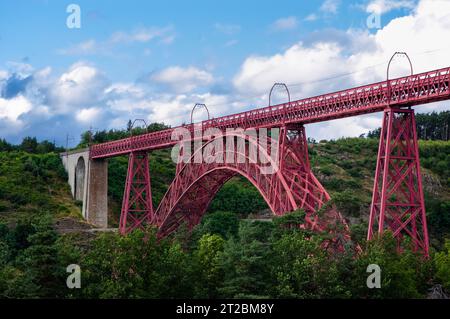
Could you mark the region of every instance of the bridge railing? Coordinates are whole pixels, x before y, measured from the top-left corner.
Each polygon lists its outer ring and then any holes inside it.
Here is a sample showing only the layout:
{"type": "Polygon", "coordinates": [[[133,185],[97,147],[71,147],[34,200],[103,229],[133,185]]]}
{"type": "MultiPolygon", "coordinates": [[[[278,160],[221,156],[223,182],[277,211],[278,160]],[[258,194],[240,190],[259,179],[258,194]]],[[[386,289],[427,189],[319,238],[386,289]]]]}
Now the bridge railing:
{"type": "MultiPolygon", "coordinates": [[[[201,122],[202,131],[213,127],[223,130],[238,127],[245,128],[272,127],[278,126],[284,123],[310,123],[381,111],[387,106],[404,107],[450,99],[449,83],[450,79],[450,67],[436,70],[348,89],[281,104],[238,113],[208,120],[201,122]]],[[[175,145],[177,141],[171,139],[172,132],[175,128],[141,135],[91,146],[91,158],[103,158],[127,154],[132,151],[161,149],[175,145]]],[[[195,123],[183,126],[192,132],[195,123]]]]}

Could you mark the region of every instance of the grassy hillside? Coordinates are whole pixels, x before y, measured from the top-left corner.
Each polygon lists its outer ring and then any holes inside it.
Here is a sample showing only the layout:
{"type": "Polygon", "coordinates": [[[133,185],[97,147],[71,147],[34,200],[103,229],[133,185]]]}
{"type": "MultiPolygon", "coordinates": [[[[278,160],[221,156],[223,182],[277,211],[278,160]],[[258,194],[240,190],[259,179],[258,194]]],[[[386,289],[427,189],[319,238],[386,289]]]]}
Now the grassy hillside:
{"type": "MultiPolygon", "coordinates": [[[[352,138],[347,138],[334,141],[310,145],[311,164],[314,172],[336,203],[339,209],[354,227],[355,235],[362,231],[359,237],[363,236],[367,228],[367,221],[370,207],[378,146],[378,139],[352,138]]],[[[450,218],[449,214],[450,208],[450,142],[438,141],[419,141],[420,156],[427,214],[433,244],[440,245],[444,236],[450,234],[450,218]]]]}
{"type": "Polygon", "coordinates": [[[67,176],[62,165],[59,155],[55,153],[37,154],[33,154],[22,151],[11,151],[9,152],[0,152],[0,221],[13,222],[22,217],[25,217],[31,214],[45,214],[50,213],[56,217],[72,216],[77,218],[81,217],[80,206],[72,199],[67,181],[67,176]]]}

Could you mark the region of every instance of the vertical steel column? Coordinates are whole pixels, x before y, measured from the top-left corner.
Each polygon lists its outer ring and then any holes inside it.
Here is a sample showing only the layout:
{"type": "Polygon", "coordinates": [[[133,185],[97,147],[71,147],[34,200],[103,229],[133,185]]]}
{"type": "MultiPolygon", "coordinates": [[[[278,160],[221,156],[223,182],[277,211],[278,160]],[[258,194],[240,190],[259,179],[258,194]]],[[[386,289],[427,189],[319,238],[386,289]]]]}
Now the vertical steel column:
{"type": "Polygon", "coordinates": [[[148,156],[148,152],[132,152],[129,156],[128,171],[125,186],[120,221],[119,230],[121,234],[126,234],[137,228],[143,228],[143,224],[152,222],[153,218],[153,211],[151,191],[149,165],[148,156]]]}
{"type": "Polygon", "coordinates": [[[429,244],[422,184],[414,110],[408,109],[393,109],[389,108],[384,111],[383,123],[381,131],[371,207],[369,221],[367,239],[372,239],[376,233],[380,235],[388,228],[397,240],[399,245],[404,236],[409,236],[412,241],[413,249],[428,255],[429,244]]]}
{"type": "Polygon", "coordinates": [[[291,125],[283,127],[280,134],[280,152],[281,156],[280,161],[280,165],[282,168],[282,173],[288,183],[293,196],[298,208],[304,209],[305,213],[305,223],[298,226],[300,227],[319,232],[326,232],[330,237],[323,244],[323,248],[332,251],[337,251],[344,252],[345,243],[350,241],[350,230],[347,223],[334,204],[325,205],[331,200],[331,197],[312,172],[308,152],[308,144],[304,126],[300,124],[291,125]]]}

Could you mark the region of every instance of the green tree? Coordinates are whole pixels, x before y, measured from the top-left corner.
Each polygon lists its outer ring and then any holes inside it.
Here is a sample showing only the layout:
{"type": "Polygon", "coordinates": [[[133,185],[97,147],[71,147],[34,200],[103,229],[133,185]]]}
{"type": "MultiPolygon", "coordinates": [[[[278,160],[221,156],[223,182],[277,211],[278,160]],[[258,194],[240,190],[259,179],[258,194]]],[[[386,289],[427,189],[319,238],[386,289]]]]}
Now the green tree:
{"type": "Polygon", "coordinates": [[[280,239],[276,240],[273,245],[273,253],[271,270],[272,276],[276,279],[272,293],[274,297],[281,298],[328,298],[349,297],[351,293],[344,283],[339,280],[340,278],[337,263],[329,259],[327,253],[321,246],[323,239],[319,237],[305,237],[305,233],[300,231],[283,235],[280,239]]]}
{"type": "Polygon", "coordinates": [[[4,240],[0,239],[0,269],[1,269],[9,262],[10,258],[10,250],[9,246],[4,240]]]}
{"type": "Polygon", "coordinates": [[[226,242],[222,256],[222,266],[225,271],[223,286],[219,290],[222,297],[231,298],[256,298],[268,296],[271,283],[270,275],[271,249],[269,241],[272,228],[271,222],[242,222],[239,229],[238,238],[231,238],[226,242]]]}
{"type": "Polygon", "coordinates": [[[267,209],[267,205],[258,190],[248,181],[241,178],[234,178],[225,184],[212,201],[209,211],[227,211],[239,214],[245,216],[251,213],[256,213],[264,209],[267,209]]]}
{"type": "Polygon", "coordinates": [[[40,218],[34,226],[35,232],[28,237],[29,246],[24,250],[19,252],[16,262],[19,267],[28,278],[31,284],[30,293],[36,296],[43,297],[56,297],[62,283],[58,283],[57,273],[58,269],[57,260],[57,251],[55,245],[57,235],[52,224],[52,218],[46,214],[40,218]]]}
{"type": "Polygon", "coordinates": [[[20,149],[26,152],[31,153],[36,153],[37,151],[38,143],[36,137],[25,137],[22,142],[20,146],[20,149]]]}
{"type": "MultiPolygon", "coordinates": [[[[450,139],[450,111],[444,111],[439,113],[435,112],[423,114],[416,114],[416,124],[417,134],[418,138],[426,140],[430,139],[433,140],[444,140],[446,141],[450,139]]],[[[381,130],[381,128],[378,128],[369,132],[367,135],[368,138],[379,138],[381,130]]]]}
{"type": "Polygon", "coordinates": [[[433,276],[432,263],[424,258],[421,254],[412,252],[407,242],[402,246],[403,252],[398,252],[397,240],[393,238],[392,233],[386,231],[381,238],[375,239],[367,242],[367,247],[364,252],[356,261],[355,270],[355,274],[351,279],[352,288],[354,292],[354,296],[365,298],[419,298],[424,296],[427,290],[427,284],[433,276]],[[379,266],[381,270],[381,289],[369,289],[366,284],[366,279],[369,274],[366,271],[369,264],[375,264],[379,266]]]}
{"type": "Polygon", "coordinates": [[[187,254],[182,250],[180,245],[166,240],[157,240],[155,230],[145,232],[137,230],[126,236],[122,236],[118,234],[103,234],[95,240],[92,247],[83,259],[80,266],[83,270],[82,282],[84,287],[83,291],[84,297],[97,298],[187,298],[193,295],[192,284],[190,280],[192,273],[187,254]]]}
{"type": "Polygon", "coordinates": [[[4,139],[0,139],[0,151],[4,151],[8,152],[12,150],[13,150],[14,147],[4,139]]]}
{"type": "Polygon", "coordinates": [[[30,218],[18,219],[17,224],[12,231],[9,231],[7,236],[10,246],[13,251],[14,255],[30,246],[29,236],[35,233],[35,227],[33,226],[30,218]]]}
{"type": "Polygon", "coordinates": [[[49,141],[45,140],[40,142],[39,142],[36,148],[36,152],[40,154],[44,154],[48,153],[53,152],[56,150],[55,144],[49,141]]]}
{"type": "Polygon", "coordinates": [[[231,236],[237,236],[238,231],[239,227],[239,219],[236,213],[219,211],[215,211],[217,212],[207,214],[203,218],[201,222],[196,228],[194,234],[194,238],[199,238],[205,234],[215,234],[219,235],[223,238],[227,239],[231,236]]]}
{"type": "Polygon", "coordinates": [[[446,289],[450,291],[450,240],[447,239],[444,246],[444,251],[438,252],[434,255],[434,261],[436,269],[436,277],[442,284],[446,289]]]}
{"type": "Polygon", "coordinates": [[[303,209],[300,209],[293,212],[286,214],[282,216],[278,216],[273,219],[274,229],[272,233],[272,242],[280,238],[286,234],[290,234],[300,232],[304,233],[306,231],[301,229],[301,225],[305,224],[305,213],[303,209]]]}
{"type": "Polygon", "coordinates": [[[22,271],[18,268],[8,264],[4,267],[0,268],[0,298],[5,298],[9,299],[18,298],[34,298],[38,297],[35,284],[31,281],[32,277],[28,276],[22,271]]]}
{"type": "Polygon", "coordinates": [[[198,285],[196,287],[196,297],[205,298],[214,298],[218,297],[218,288],[221,287],[224,271],[220,262],[221,254],[223,250],[225,242],[223,238],[215,234],[212,235],[206,234],[199,239],[198,248],[195,252],[194,256],[197,264],[199,277],[198,285]]]}

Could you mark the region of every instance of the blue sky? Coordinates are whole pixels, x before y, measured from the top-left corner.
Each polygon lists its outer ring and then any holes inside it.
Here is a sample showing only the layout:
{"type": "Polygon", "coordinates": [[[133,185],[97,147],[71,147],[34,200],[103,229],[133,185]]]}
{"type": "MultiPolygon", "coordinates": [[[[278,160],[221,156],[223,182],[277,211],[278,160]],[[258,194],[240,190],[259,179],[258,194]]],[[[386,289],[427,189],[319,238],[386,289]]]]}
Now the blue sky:
{"type": "Polygon", "coordinates": [[[293,43],[307,37],[309,33],[324,28],[346,28],[365,24],[366,15],[363,10],[352,9],[352,6],[346,6],[336,14],[330,14],[319,21],[304,21],[310,14],[318,14],[319,1],[279,1],[275,6],[273,1],[233,1],[78,1],[82,15],[82,27],[78,29],[69,29],[65,26],[67,17],[66,6],[73,2],[61,1],[24,1],[2,2],[1,7],[1,41],[0,61],[8,61],[25,60],[38,68],[52,65],[56,70],[63,71],[69,65],[78,61],[81,56],[107,71],[113,80],[133,81],[147,71],[160,69],[175,64],[204,66],[209,63],[214,65],[222,76],[231,76],[246,57],[252,54],[274,54],[293,43]],[[130,32],[151,28],[160,29],[169,28],[167,36],[173,36],[174,40],[169,44],[156,41],[118,46],[109,54],[61,54],[61,51],[90,40],[105,41],[117,31],[130,32]],[[295,17],[298,26],[283,32],[273,30],[272,25],[276,20],[288,17],[295,17]]]}
{"type": "MultiPolygon", "coordinates": [[[[0,1],[0,136],[17,143],[27,134],[63,143],[65,134],[70,134],[76,144],[81,132],[92,126],[97,129],[123,128],[128,119],[143,117],[149,122],[157,121],[175,125],[189,121],[190,108],[197,102],[208,104],[214,117],[266,105],[268,92],[273,82],[287,82],[295,99],[383,79],[385,64],[392,53],[399,50],[410,52],[416,71],[422,71],[450,65],[449,49],[444,46],[442,38],[450,34],[450,1],[382,0],[250,1],[55,1],[0,1]],[[81,8],[81,29],[71,29],[66,26],[67,6],[73,2],[81,8]],[[368,24],[369,17],[379,17],[380,25],[368,24]],[[336,75],[346,75],[327,81],[320,81],[336,75]]],[[[320,139],[359,135],[379,125],[379,114],[313,125],[308,130],[310,136],[320,139]]],[[[426,111],[448,109],[443,103],[419,110],[426,111]]],[[[397,73],[404,74],[404,62],[398,61],[397,73]]]]}

